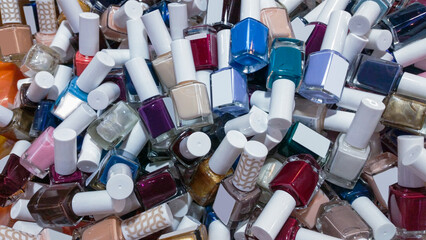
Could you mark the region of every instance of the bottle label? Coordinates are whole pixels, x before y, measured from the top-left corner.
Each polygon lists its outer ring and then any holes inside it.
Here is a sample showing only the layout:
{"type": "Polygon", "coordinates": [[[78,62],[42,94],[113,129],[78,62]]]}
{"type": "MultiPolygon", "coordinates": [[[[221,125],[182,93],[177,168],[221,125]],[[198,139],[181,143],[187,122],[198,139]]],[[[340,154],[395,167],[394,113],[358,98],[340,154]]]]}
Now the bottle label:
{"type": "Polygon", "coordinates": [[[297,129],[294,134],[293,139],[293,140],[311,151],[319,156],[323,158],[325,158],[328,152],[331,142],[326,138],[321,135],[308,127],[302,124],[299,124],[297,129]]]}
{"type": "Polygon", "coordinates": [[[230,195],[223,186],[223,184],[220,184],[219,189],[217,193],[216,198],[213,205],[213,209],[218,217],[225,225],[227,225],[229,221],[235,205],[236,204],[236,200],[230,196],[230,195]]]}

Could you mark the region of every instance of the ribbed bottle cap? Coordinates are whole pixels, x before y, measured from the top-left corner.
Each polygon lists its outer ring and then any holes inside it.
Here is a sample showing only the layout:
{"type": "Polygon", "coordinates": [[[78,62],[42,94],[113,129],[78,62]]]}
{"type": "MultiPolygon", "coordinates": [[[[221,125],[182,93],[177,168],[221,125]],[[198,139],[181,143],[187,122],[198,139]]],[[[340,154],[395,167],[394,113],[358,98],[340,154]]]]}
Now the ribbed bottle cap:
{"type": "Polygon", "coordinates": [[[80,13],[79,18],[79,51],[82,55],[87,56],[94,56],[99,50],[99,15],[94,13],[84,12],[85,13],[80,13]]]}
{"type": "Polygon", "coordinates": [[[260,0],[241,0],[240,17],[240,21],[246,18],[252,18],[259,21],[260,19],[260,0]]]}
{"type": "Polygon", "coordinates": [[[54,84],[55,81],[53,75],[46,71],[41,71],[36,74],[26,93],[27,98],[32,101],[32,102],[37,103],[44,99],[54,84]]]}
{"type": "Polygon", "coordinates": [[[159,11],[160,10],[156,10],[148,13],[142,16],[142,20],[146,28],[147,33],[149,37],[153,47],[157,55],[158,56],[162,55],[171,51],[170,45],[172,41],[171,37],[163,20],[159,11]]]}
{"type": "Polygon", "coordinates": [[[137,18],[138,19],[132,19],[127,21],[127,26],[128,42],[130,54],[130,57],[133,58],[140,57],[146,59],[150,59],[150,58],[147,35],[145,27],[141,19],[137,18]]]}
{"type": "Polygon", "coordinates": [[[190,41],[186,39],[180,39],[174,40],[171,44],[171,50],[172,52],[174,69],[177,83],[188,81],[192,81],[196,80],[196,73],[195,68],[190,41]]]}
{"type": "Polygon", "coordinates": [[[408,135],[402,135],[397,137],[398,167],[398,185],[409,188],[419,188],[424,186],[424,181],[419,177],[413,173],[411,169],[403,164],[403,160],[405,163],[405,158],[409,158],[409,150],[416,146],[424,147],[424,137],[420,136],[408,135]]]}
{"type": "Polygon", "coordinates": [[[352,17],[349,22],[349,30],[353,33],[357,35],[362,36],[369,32],[370,29],[376,21],[381,11],[380,6],[374,1],[368,0],[370,1],[364,1],[356,11],[352,17]]]}
{"type": "Polygon", "coordinates": [[[0,3],[0,10],[2,22],[3,24],[16,23],[22,23],[19,6],[18,4],[18,0],[1,0],[0,3]]]}
{"type": "Polygon", "coordinates": [[[84,92],[88,93],[97,87],[105,78],[111,70],[115,65],[114,59],[106,53],[102,52],[98,52],[91,61],[85,69],[77,80],[77,86],[84,92]]]}
{"type": "Polygon", "coordinates": [[[188,15],[187,6],[186,4],[178,3],[169,3],[168,6],[169,13],[170,31],[172,40],[180,39],[184,39],[183,30],[188,27],[188,15]]]}
{"type": "MultiPolygon", "coordinates": [[[[330,17],[330,21],[327,27],[321,47],[321,50],[333,50],[342,54],[348,30],[348,24],[351,17],[350,13],[342,10],[337,10],[332,12],[330,17]]],[[[347,1],[345,0],[338,0],[341,1],[347,1]]]]}
{"type": "Polygon", "coordinates": [[[126,23],[128,20],[141,18],[143,12],[142,7],[137,1],[130,0],[132,1],[127,1],[125,4],[120,7],[118,11],[115,12],[113,16],[114,20],[114,24],[119,27],[119,28],[126,29],[126,23]]]}
{"type": "Polygon", "coordinates": [[[141,101],[143,101],[152,97],[160,94],[154,80],[148,67],[145,60],[139,57],[129,60],[125,65],[135,89],[141,101]]]}
{"type": "Polygon", "coordinates": [[[71,28],[74,33],[78,33],[79,31],[79,14],[83,12],[83,11],[79,4],[78,0],[57,0],[57,2],[67,19],[71,28]]]}
{"type": "Polygon", "coordinates": [[[39,32],[43,34],[52,34],[56,33],[57,29],[57,22],[55,2],[54,0],[36,0],[37,13],[39,26],[39,32]]]}
{"type": "Polygon", "coordinates": [[[54,154],[55,172],[61,175],[70,175],[77,170],[77,143],[76,139],[77,135],[75,131],[71,129],[67,128],[62,128],[60,129],[55,129],[53,134],[54,142],[54,154]]]}
{"type": "Polygon", "coordinates": [[[100,85],[100,86],[93,90],[88,94],[87,101],[90,106],[95,110],[101,110],[105,109],[120,96],[120,87],[115,83],[111,82],[107,82],[100,85]]]}

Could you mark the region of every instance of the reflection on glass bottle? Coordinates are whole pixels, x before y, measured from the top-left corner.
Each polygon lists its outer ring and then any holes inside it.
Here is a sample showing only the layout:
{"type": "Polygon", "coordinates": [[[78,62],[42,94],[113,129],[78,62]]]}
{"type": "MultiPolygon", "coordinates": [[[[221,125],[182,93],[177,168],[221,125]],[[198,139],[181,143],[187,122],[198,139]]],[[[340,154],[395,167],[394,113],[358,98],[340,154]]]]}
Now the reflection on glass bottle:
{"type": "Polygon", "coordinates": [[[5,137],[14,140],[30,140],[31,138],[29,135],[29,133],[33,119],[33,116],[24,110],[17,108],[13,110],[10,110],[0,105],[0,115],[2,116],[0,119],[0,134],[5,137]]]}
{"type": "Polygon", "coordinates": [[[241,0],[220,0],[220,4],[216,3],[218,2],[210,1],[208,2],[206,20],[206,24],[210,24],[219,31],[222,29],[230,28],[240,20],[240,16],[241,0]],[[218,6],[222,6],[219,8],[218,6]]]}
{"type": "Polygon", "coordinates": [[[207,25],[197,25],[199,26],[190,27],[184,30],[184,35],[186,39],[190,40],[196,71],[202,70],[215,69],[218,67],[218,58],[216,30],[212,27],[207,25]]]}
{"type": "Polygon", "coordinates": [[[287,10],[285,7],[280,7],[275,1],[269,0],[262,0],[263,8],[260,13],[260,20],[263,24],[267,26],[269,30],[269,41],[271,44],[273,40],[277,38],[294,38],[294,34],[287,10]]]}
{"type": "Polygon", "coordinates": [[[56,69],[58,65],[60,60],[60,56],[57,52],[46,46],[41,44],[35,44],[27,53],[22,61],[21,70],[25,75],[29,77],[33,77],[37,73],[41,71],[46,71],[53,74],[56,69]]]}

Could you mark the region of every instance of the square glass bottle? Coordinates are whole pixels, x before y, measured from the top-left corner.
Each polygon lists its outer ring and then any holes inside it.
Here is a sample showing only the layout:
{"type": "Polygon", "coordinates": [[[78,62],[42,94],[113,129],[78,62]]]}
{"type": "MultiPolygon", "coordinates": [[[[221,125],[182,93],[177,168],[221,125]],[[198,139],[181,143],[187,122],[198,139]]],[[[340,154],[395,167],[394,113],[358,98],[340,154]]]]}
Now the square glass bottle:
{"type": "Polygon", "coordinates": [[[222,29],[229,29],[240,20],[240,16],[241,0],[222,0],[218,1],[208,1],[207,10],[206,20],[206,24],[210,24],[219,31],[222,29]]]}
{"type": "Polygon", "coordinates": [[[260,20],[263,24],[267,26],[269,30],[269,43],[272,43],[273,40],[277,38],[294,38],[294,35],[291,23],[290,22],[289,15],[285,7],[281,7],[273,0],[262,0],[262,9],[260,13],[260,20]]]}
{"type": "Polygon", "coordinates": [[[208,25],[199,25],[197,26],[191,27],[184,29],[184,35],[186,39],[190,40],[196,71],[203,70],[215,70],[218,66],[218,56],[217,43],[216,30],[212,27],[208,25]]]}
{"type": "Polygon", "coordinates": [[[40,44],[34,44],[25,56],[22,62],[20,69],[25,75],[29,77],[33,77],[36,73],[42,71],[46,71],[53,74],[57,67],[60,61],[60,56],[57,52],[50,48],[44,45],[40,44]]]}
{"type": "Polygon", "coordinates": [[[0,123],[0,134],[5,137],[12,140],[31,140],[29,133],[33,119],[31,114],[22,109],[16,108],[14,110],[10,110],[0,105],[0,114],[2,115],[0,123]]]}

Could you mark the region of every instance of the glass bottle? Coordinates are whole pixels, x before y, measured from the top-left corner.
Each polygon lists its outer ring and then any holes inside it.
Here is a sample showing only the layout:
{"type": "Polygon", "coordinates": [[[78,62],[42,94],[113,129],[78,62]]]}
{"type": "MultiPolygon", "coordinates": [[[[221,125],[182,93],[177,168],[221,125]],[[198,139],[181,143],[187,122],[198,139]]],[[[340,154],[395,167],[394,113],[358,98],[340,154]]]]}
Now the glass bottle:
{"type": "Polygon", "coordinates": [[[27,77],[32,77],[41,71],[46,71],[52,74],[54,73],[58,65],[60,60],[60,56],[57,52],[50,48],[42,44],[39,43],[32,46],[23,59],[20,69],[27,77]]]}
{"type": "Polygon", "coordinates": [[[95,12],[99,13],[100,15],[107,10],[107,8],[111,5],[115,5],[120,6],[127,0],[90,0],[92,10],[95,12]]]}
{"type": "MultiPolygon", "coordinates": [[[[380,12],[377,18],[377,20],[373,25],[377,24],[388,12],[392,5],[395,0],[374,0],[374,2],[378,4],[380,8],[380,12]]],[[[354,14],[366,0],[357,0],[353,5],[351,10],[351,14],[354,14]]]]}
{"type": "Polygon", "coordinates": [[[268,76],[266,85],[268,89],[272,89],[273,82],[278,79],[287,79],[292,81],[295,83],[296,89],[299,87],[303,72],[304,61],[305,57],[304,52],[304,42],[296,39],[282,38],[274,38],[271,48],[270,61],[268,68],[268,76]]]}
{"type": "Polygon", "coordinates": [[[188,39],[180,39],[172,42],[171,46],[173,55],[176,78],[178,84],[169,90],[169,94],[173,101],[173,105],[175,110],[176,124],[178,129],[194,128],[195,129],[203,127],[212,124],[213,120],[211,108],[207,92],[206,85],[197,81],[196,80],[195,68],[190,43],[188,39]]]}
{"type": "Polygon", "coordinates": [[[208,2],[206,20],[206,24],[210,24],[219,31],[222,29],[229,29],[233,27],[240,19],[241,0],[220,0],[219,2],[215,2],[211,1],[208,2]]]}
{"type": "Polygon", "coordinates": [[[260,20],[263,24],[267,26],[269,30],[269,43],[271,43],[277,38],[294,38],[294,35],[287,10],[285,7],[281,7],[273,0],[261,0],[262,8],[260,15],[260,20]]]}
{"type": "Polygon", "coordinates": [[[142,16],[142,8],[138,2],[134,1],[129,1],[120,7],[113,5],[109,6],[108,9],[100,16],[101,29],[106,39],[115,41],[120,42],[127,39],[127,35],[126,24],[127,20],[139,18],[142,16]]]}
{"type": "Polygon", "coordinates": [[[161,235],[158,239],[159,240],[207,240],[208,236],[206,228],[207,227],[202,224],[200,224],[197,228],[196,226],[192,227],[184,228],[180,230],[176,230],[176,231],[161,235]]]}
{"type": "Polygon", "coordinates": [[[228,175],[232,174],[231,166],[242,151],[247,141],[244,135],[237,131],[231,130],[226,135],[219,146],[211,157],[201,162],[193,176],[188,186],[189,192],[196,203],[202,206],[206,206],[213,202],[215,196],[219,187],[219,183],[228,175]]]}
{"type": "Polygon", "coordinates": [[[285,223],[283,227],[281,229],[276,238],[276,239],[285,240],[309,240],[313,239],[332,240],[337,240],[337,238],[316,232],[317,231],[312,231],[301,227],[298,221],[294,218],[290,217],[285,223]]]}
{"type": "Polygon", "coordinates": [[[4,236],[11,236],[11,235],[17,238],[17,239],[36,240],[37,240],[37,236],[35,235],[33,235],[23,231],[17,230],[8,226],[0,225],[0,234],[4,236]]]}
{"type": "Polygon", "coordinates": [[[37,107],[40,101],[46,97],[50,90],[54,85],[54,77],[49,72],[43,71],[36,74],[32,82],[30,83],[26,83],[22,84],[19,93],[16,97],[14,104],[16,108],[20,108],[29,110],[30,112],[34,112],[37,107]]]}
{"type": "Polygon", "coordinates": [[[316,228],[315,227],[317,217],[317,214],[319,210],[321,205],[330,201],[330,200],[324,192],[323,192],[320,188],[306,208],[298,209],[293,210],[292,214],[291,215],[299,221],[305,226],[310,229],[316,228]]]}
{"type": "Polygon", "coordinates": [[[168,7],[167,5],[171,2],[167,0],[159,0],[161,1],[156,1],[156,3],[152,5],[146,10],[142,13],[146,14],[153,11],[158,10],[159,10],[160,13],[163,20],[167,27],[169,27],[169,12],[168,7]]]}
{"type": "Polygon", "coordinates": [[[0,10],[3,26],[0,27],[0,44],[1,54],[3,55],[2,60],[8,62],[13,62],[20,66],[21,61],[32,45],[32,36],[30,26],[22,24],[18,0],[5,0],[0,3],[0,10]]]}
{"type": "Polygon", "coordinates": [[[384,104],[364,97],[356,113],[347,133],[341,133],[338,137],[332,151],[332,153],[324,168],[327,181],[344,188],[352,189],[359,178],[370,154],[370,146],[369,142],[372,135],[385,108],[384,104]]]}
{"type": "Polygon", "coordinates": [[[35,38],[36,42],[42,44],[46,46],[50,46],[56,34],[58,26],[57,25],[56,8],[54,0],[36,0],[36,3],[38,19],[39,32],[35,33],[35,38]]]}
{"type": "Polygon", "coordinates": [[[79,34],[78,38],[79,44],[79,48],[74,57],[73,62],[75,70],[75,75],[80,76],[81,74],[99,50],[99,26],[100,24],[99,15],[92,13],[81,13],[79,16],[79,34]]]}
{"type": "Polygon", "coordinates": [[[235,229],[240,222],[248,219],[249,215],[254,208],[259,197],[260,197],[261,191],[256,185],[257,178],[260,170],[265,160],[268,150],[263,144],[256,141],[248,141],[245,146],[233,176],[224,179],[220,185],[213,205],[213,209],[221,221],[228,227],[235,229]]]}
{"type": "Polygon", "coordinates": [[[267,27],[259,21],[260,17],[260,5],[259,0],[241,0],[241,12],[240,21],[231,30],[230,65],[237,70],[246,74],[255,72],[265,67],[268,63],[268,35],[269,31],[267,27]]]}
{"type": "Polygon", "coordinates": [[[75,182],[81,184],[79,185],[83,186],[85,181],[84,175],[81,171],[77,169],[76,171],[69,175],[62,175],[56,172],[55,170],[55,166],[56,165],[52,164],[49,169],[49,174],[50,184],[53,185],[58,184],[71,183],[75,182]]]}
{"type": "MultiPolygon", "coordinates": [[[[343,87],[345,83],[345,79],[349,65],[349,62],[341,54],[343,50],[344,42],[348,28],[348,24],[351,17],[349,13],[342,10],[332,12],[330,19],[330,23],[327,28],[321,47],[322,50],[309,55],[307,65],[302,83],[298,93],[304,97],[314,102],[328,104],[337,103],[340,99],[343,87]]],[[[307,48],[305,54],[309,54],[307,48]]],[[[330,1],[331,3],[336,1],[330,1]]]]}
{"type": "Polygon", "coordinates": [[[20,79],[24,79],[25,77],[20,71],[18,67],[14,63],[2,62],[0,60],[0,77],[1,75],[0,84],[0,105],[9,108],[13,108],[14,100],[16,95],[18,91],[16,82],[20,79]]]}
{"type": "Polygon", "coordinates": [[[10,154],[12,148],[15,143],[15,141],[7,138],[2,135],[0,135],[0,159],[4,158],[5,157],[10,154]]]}
{"type": "Polygon", "coordinates": [[[31,140],[29,133],[33,119],[33,116],[24,110],[17,108],[13,110],[10,110],[0,105],[0,115],[2,116],[0,119],[1,120],[0,125],[0,134],[9,139],[16,140],[31,140]]]}
{"type": "Polygon", "coordinates": [[[272,196],[273,193],[269,186],[269,184],[275,177],[279,172],[281,169],[283,165],[283,163],[276,158],[274,157],[268,157],[261,169],[259,173],[259,178],[258,176],[257,184],[260,188],[262,192],[260,197],[259,200],[259,204],[261,204],[266,205],[266,204],[272,196]]]}
{"type": "Polygon", "coordinates": [[[54,105],[54,101],[50,100],[42,100],[39,104],[34,114],[34,120],[33,120],[29,134],[32,137],[38,137],[42,131],[43,132],[46,128],[51,127],[57,127],[56,118],[51,112],[51,108],[52,109],[54,105]]]}
{"type": "Polygon", "coordinates": [[[212,27],[208,25],[199,25],[184,29],[184,33],[185,39],[190,40],[193,57],[196,71],[203,70],[215,70],[218,66],[218,56],[216,30],[212,27]]]}

